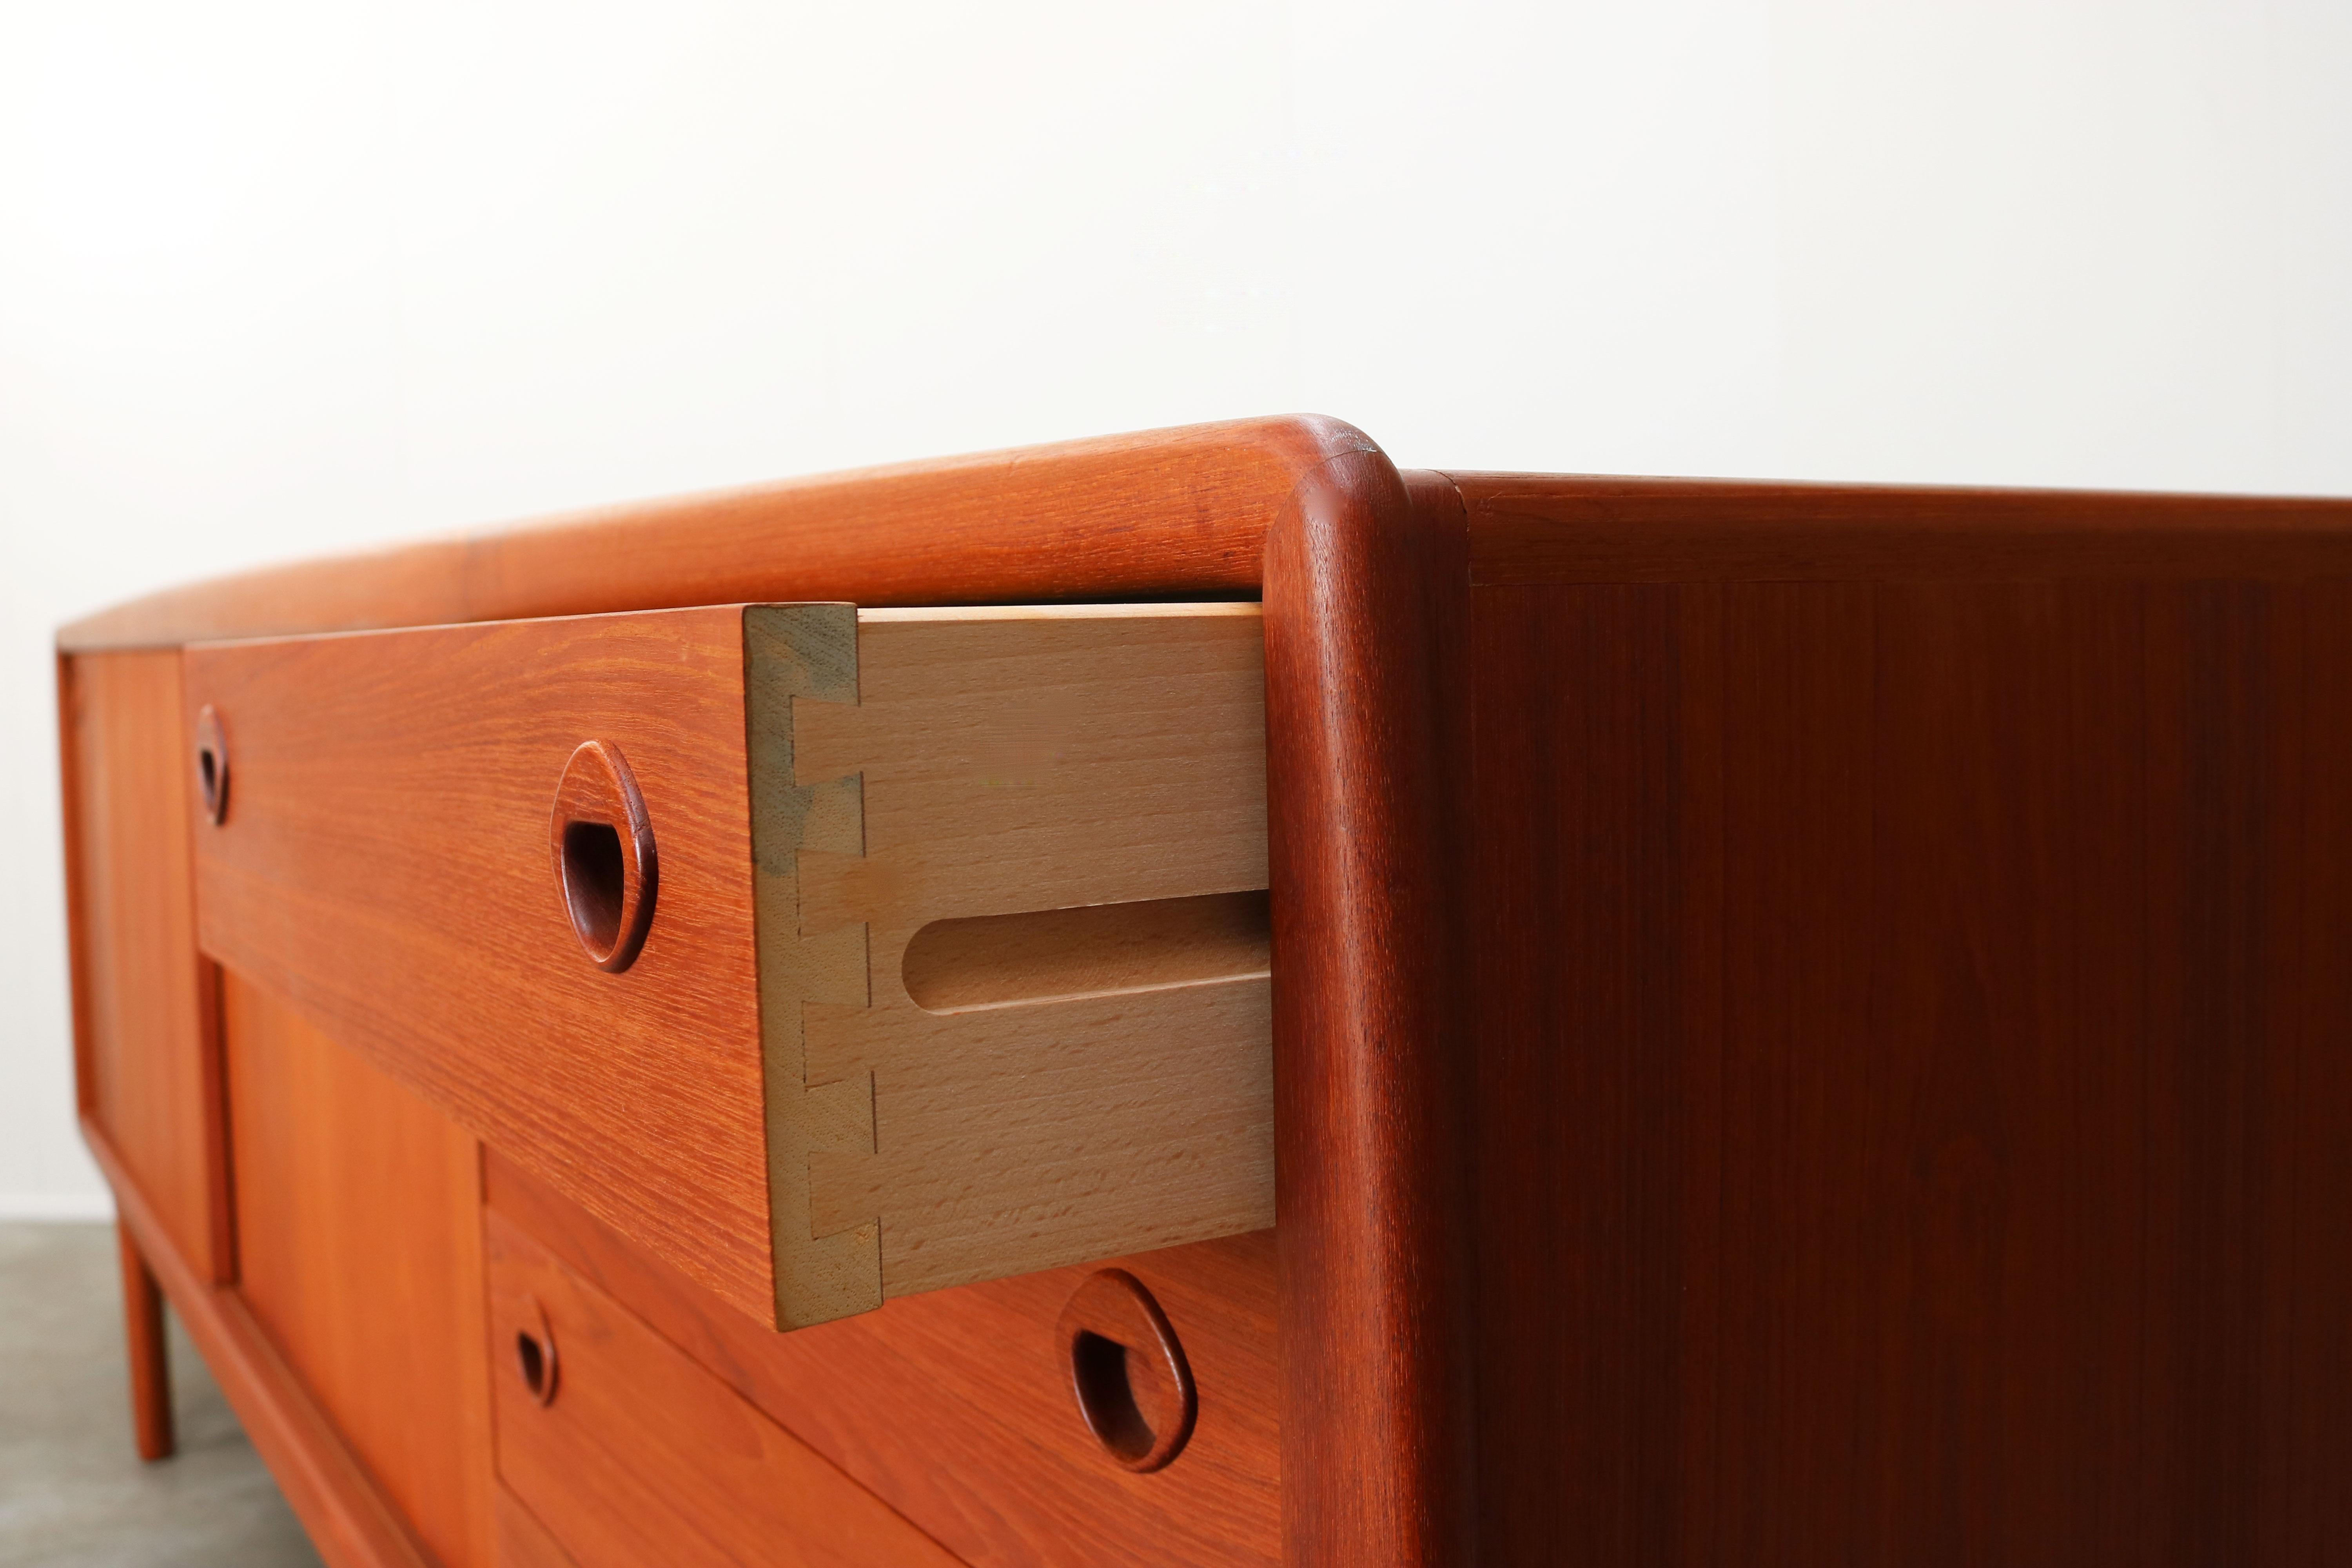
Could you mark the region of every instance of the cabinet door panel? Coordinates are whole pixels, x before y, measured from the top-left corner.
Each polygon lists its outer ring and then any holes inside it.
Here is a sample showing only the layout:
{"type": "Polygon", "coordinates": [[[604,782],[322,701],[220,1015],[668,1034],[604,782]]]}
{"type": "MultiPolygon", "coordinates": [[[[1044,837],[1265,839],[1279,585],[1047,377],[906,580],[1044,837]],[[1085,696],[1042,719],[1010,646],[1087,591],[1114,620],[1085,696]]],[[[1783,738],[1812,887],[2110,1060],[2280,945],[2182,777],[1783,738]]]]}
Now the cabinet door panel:
{"type": "Polygon", "coordinates": [[[61,668],[60,693],[80,1110],[131,1176],[192,1268],[210,1281],[233,1278],[235,1261],[222,1148],[213,968],[197,956],[189,856],[189,753],[183,736],[181,659],[177,649],[78,656],[61,668]]]}
{"type": "Polygon", "coordinates": [[[446,1568],[492,1563],[488,1397],[480,1330],[482,1290],[478,1150],[471,1136],[396,1081],[325,1037],[271,994],[231,972],[224,976],[223,997],[244,1300],[379,1486],[446,1568]]]}

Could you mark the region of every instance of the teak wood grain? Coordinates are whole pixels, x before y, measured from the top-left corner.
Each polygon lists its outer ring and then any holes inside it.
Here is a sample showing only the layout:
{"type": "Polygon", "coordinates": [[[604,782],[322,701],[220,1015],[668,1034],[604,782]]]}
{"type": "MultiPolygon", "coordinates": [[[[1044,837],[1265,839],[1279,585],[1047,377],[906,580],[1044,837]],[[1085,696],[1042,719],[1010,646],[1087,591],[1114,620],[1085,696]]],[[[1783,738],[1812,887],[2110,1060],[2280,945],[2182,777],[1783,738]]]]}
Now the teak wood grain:
{"type": "Polygon", "coordinates": [[[479,1149],[471,1136],[392,1079],[320,1033],[284,1004],[231,971],[223,980],[224,1028],[242,1256],[239,1292],[246,1306],[442,1568],[488,1568],[493,1558],[488,1378],[483,1350],[479,1149]]]}
{"type": "Polygon", "coordinates": [[[777,1236],[779,1322],[818,1322],[928,1289],[1264,1227],[1273,1221],[1269,988],[1263,970],[933,1013],[912,1000],[903,973],[910,942],[935,921],[1202,898],[1265,887],[1263,670],[1256,606],[1216,605],[855,612],[847,606],[750,606],[745,612],[747,702],[777,1236]]]}
{"type": "Polygon", "coordinates": [[[331,1036],[408,1082],[478,1136],[541,1170],[621,1229],[759,1317],[773,1314],[743,750],[740,611],[722,609],[194,647],[188,652],[188,704],[215,706],[228,729],[236,784],[227,820],[195,830],[200,935],[207,952],[287,1000],[331,1036]],[[590,963],[574,937],[551,868],[548,824],[555,790],[572,752],[592,737],[619,747],[647,799],[661,857],[660,910],[636,963],[616,975],[590,963]]]}
{"type": "Polygon", "coordinates": [[[953,1556],[592,1285],[579,1279],[493,1215],[487,1225],[490,1286],[489,1336],[495,1352],[499,1470],[506,1485],[581,1568],[770,1564],[782,1568],[956,1568],[953,1556]],[[551,1334],[560,1370],[551,1398],[542,1403],[525,1384],[513,1352],[518,1333],[551,1334]]]}
{"type": "Polygon", "coordinates": [[[1274,1237],[1262,1232],[1115,1260],[1147,1285],[1178,1331],[1200,1393],[1195,1429],[1182,1453],[1165,1470],[1136,1475],[1104,1452],[1078,1413],[1055,1329],[1063,1307],[1094,1268],[1058,1269],[887,1302],[880,1310],[780,1336],[764,1331],[493,1152],[485,1163],[491,1216],[618,1302],[967,1562],[992,1568],[1085,1568],[1112,1561],[1158,1568],[1239,1568],[1278,1562],[1279,1415],[1269,1394],[1276,1379],[1274,1237]]]}
{"type": "MultiPolygon", "coordinates": [[[[1324,416],[1287,416],[1217,423],[913,463],[626,506],[344,557],[283,565],[170,590],[90,616],[59,629],[65,653],[224,639],[774,600],[855,602],[873,606],[1257,596],[1266,533],[1318,473],[1386,457],[1360,429],[1324,416]]],[[[2295,575],[2352,550],[2339,500],[1465,473],[1450,476],[1483,519],[1474,571],[1479,582],[1664,580],[1718,574],[1733,561],[1749,577],[1836,577],[1894,563],[1945,574],[2013,570],[2018,560],[2098,572],[2132,561],[2178,575],[2243,574],[2257,557],[2295,575]]]]}
{"type": "MultiPolygon", "coordinates": [[[[1744,582],[1745,559],[1716,557],[1729,581],[1662,582],[1621,559],[1628,582],[1489,586],[1475,594],[1478,1293],[1481,1549],[1489,1561],[2282,1563],[2320,1561],[2352,1519],[2336,1472],[2352,1445],[2352,1356],[2332,1327],[2352,1311],[2351,1229],[2352,986],[2340,956],[2352,920],[2344,804],[2352,791],[2352,597],[2342,582],[2171,582],[2159,573],[2002,583],[1984,559],[1944,582],[1936,548],[1908,563],[1874,540],[1882,579],[1744,582]]],[[[2249,570],[2275,567],[2288,542],[2252,541],[2249,570]]],[[[1695,571],[1664,529],[1655,563],[1695,571]]],[[[1574,550],[1573,507],[1547,551],[1574,550]]]]}
{"type": "Polygon", "coordinates": [[[62,627],[58,644],[65,651],[759,601],[845,602],[881,606],[1255,597],[1264,534],[1305,477],[1333,459],[1379,450],[1359,429],[1328,417],[1291,416],[1227,422],[948,458],[642,504],[342,558],[271,568],[154,595],[62,627]]]}
{"type": "Polygon", "coordinates": [[[120,1214],[190,1338],[214,1374],[247,1436],[330,1568],[437,1568],[431,1558],[257,1322],[234,1287],[202,1279],[179,1253],[161,1218],[147,1203],[100,1126],[85,1118],[84,1139],[115,1194],[120,1214]]]}
{"type": "Polygon", "coordinates": [[[197,955],[189,860],[188,751],[183,742],[181,658],[175,651],[89,655],[62,663],[59,689],[79,1107],[100,1127],[185,1258],[208,1281],[233,1279],[236,1265],[222,1122],[213,969],[197,955]]]}
{"type": "Polygon", "coordinates": [[[1376,454],[1326,465],[1275,524],[1266,542],[1265,597],[1276,1052],[1276,1181],[1282,1278],[1284,1552],[1291,1564],[1452,1564],[1476,1553],[1469,1263],[1473,1249],[1465,1103],[1469,1058],[1464,971],[1464,735],[1457,724],[1465,643],[1463,514],[1445,486],[1405,479],[1376,454]]]}
{"type": "Polygon", "coordinates": [[[142,1460],[157,1460],[171,1456],[175,1450],[173,1405],[161,1289],[127,1222],[117,1219],[117,1237],[127,1342],[129,1382],[135,1445],[142,1460]]]}
{"type": "Polygon", "coordinates": [[[501,1484],[496,1488],[494,1510],[498,1568],[579,1568],[576,1563],[510,1490],[501,1484]]]}
{"type": "MultiPolygon", "coordinates": [[[[1249,893],[1265,886],[1262,671],[1256,606],[1219,605],[880,613],[823,605],[671,613],[198,647],[188,703],[218,712],[232,732],[237,794],[226,821],[195,828],[205,943],[422,1089],[490,1141],[761,1319],[795,1328],[934,1288],[1263,1227],[1272,1221],[1268,985],[1265,966],[932,1013],[911,1000],[901,973],[910,941],[936,921],[1249,893]],[[635,772],[662,865],[658,912],[641,959],[618,974],[586,963],[572,936],[547,851],[549,802],[578,743],[603,741],[635,772]],[[498,697],[461,703],[446,694],[488,686],[498,697]]],[[[1181,926],[1131,928],[1181,942],[1181,926]]]]}
{"type": "Polygon", "coordinates": [[[2337,499],[1581,477],[1465,472],[1445,475],[1471,518],[1470,578],[1475,584],[1895,580],[1968,581],[2071,578],[2275,580],[2352,574],[2352,507],[2337,499]]]}
{"type": "MultiPolygon", "coordinates": [[[[1276,1149],[1284,1350],[1278,1386],[1284,1556],[1295,1564],[1559,1559],[2328,1562],[2352,1520],[2330,1468],[2352,1447],[2352,1107],[2346,750],[2352,502],[1398,472],[1360,432],[1305,418],[1201,427],[701,498],[181,590],[66,628],[62,650],[756,599],[890,606],[1264,596],[1276,1149]]],[[[1024,1289],[1019,1279],[891,1302],[877,1312],[777,1338],[714,1302],[759,1310],[764,1188],[723,1223],[737,1260],[687,1281],[705,1240],[650,1233],[518,1122],[517,1158],[567,1186],[527,1222],[563,1261],[968,1557],[1017,1562],[1044,1521],[1097,1562],[1135,1539],[1183,1543],[1181,1527],[1037,1502],[982,1456],[924,1469],[919,1442],[872,1442],[853,1413],[884,1329],[1024,1289]]],[[[69,828],[84,1083],[90,1082],[91,838],[69,828]]],[[[197,1290],[94,1119],[89,1134],[169,1291],[197,1290]]],[[[848,792],[809,784],[812,823],[838,832],[848,792]]],[[[256,1435],[302,1458],[299,1418],[256,1435]]],[[[958,1390],[1010,1390],[1025,1378],[958,1373],[958,1390]]],[[[298,1499],[361,1497],[310,1478],[298,1499]]]]}

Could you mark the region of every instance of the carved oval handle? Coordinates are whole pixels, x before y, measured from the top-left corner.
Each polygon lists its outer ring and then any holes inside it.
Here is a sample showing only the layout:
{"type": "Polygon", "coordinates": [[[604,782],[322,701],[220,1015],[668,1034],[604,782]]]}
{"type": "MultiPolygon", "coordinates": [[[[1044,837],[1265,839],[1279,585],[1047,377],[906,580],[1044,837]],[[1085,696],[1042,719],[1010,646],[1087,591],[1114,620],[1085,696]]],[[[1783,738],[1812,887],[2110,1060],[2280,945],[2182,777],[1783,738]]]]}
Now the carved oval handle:
{"type": "Polygon", "coordinates": [[[1149,1290],[1134,1276],[1122,1269],[1106,1269],[1090,1276],[1071,1296],[1059,1319],[1058,1334],[1081,1416],[1109,1457],[1128,1469],[1143,1472],[1160,1469],[1175,1458],[1192,1435],[1197,1414],[1197,1395],[1188,1362],[1172,1326],[1149,1290]]]}
{"type": "Polygon", "coordinates": [[[206,820],[216,826],[225,820],[228,801],[229,776],[228,755],[225,731],[215,707],[208,704],[202,708],[197,719],[195,763],[200,803],[206,820]]]}
{"type": "Polygon", "coordinates": [[[534,1298],[525,1301],[527,1323],[515,1333],[516,1370],[531,1399],[542,1405],[551,1405],[557,1392],[558,1373],[556,1342],[543,1308],[534,1298]]]}
{"type": "Polygon", "coordinates": [[[589,959],[609,973],[622,973],[637,958],[652,921],[657,886],[657,860],[653,831],[635,779],[616,745],[591,740],[573,751],[557,787],[551,821],[551,841],[559,891],[574,931],[589,959]]]}

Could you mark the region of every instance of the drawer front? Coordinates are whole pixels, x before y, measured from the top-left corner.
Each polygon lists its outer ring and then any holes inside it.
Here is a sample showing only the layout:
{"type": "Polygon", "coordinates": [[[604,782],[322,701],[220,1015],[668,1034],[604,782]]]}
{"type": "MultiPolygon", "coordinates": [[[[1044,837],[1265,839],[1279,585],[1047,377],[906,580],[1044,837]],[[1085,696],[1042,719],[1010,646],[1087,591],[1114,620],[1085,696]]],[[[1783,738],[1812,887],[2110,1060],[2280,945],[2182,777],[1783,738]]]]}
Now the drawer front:
{"type": "Polygon", "coordinates": [[[188,705],[216,715],[226,743],[224,818],[196,825],[199,939],[207,952],[259,982],[436,1100],[479,1134],[558,1178],[583,1203],[740,1308],[764,1317],[772,1297],[744,767],[740,611],[716,609],[199,647],[186,654],[188,705]],[[616,974],[588,963],[555,889],[549,816],[566,759],[588,739],[619,748],[652,814],[658,840],[657,912],[636,963],[616,974]]]}
{"type": "MultiPolygon", "coordinates": [[[[219,735],[225,810],[195,825],[199,940],[637,1243],[761,1321],[792,1328],[874,1309],[886,1298],[1265,1227],[1273,1222],[1262,653],[1255,605],[861,611],[844,605],[756,605],[204,646],[186,654],[188,732],[219,735]],[[603,835],[607,856],[652,867],[600,917],[561,891],[575,815],[603,835]]],[[[576,863],[595,882],[593,836],[576,863]]]]}
{"type": "Polygon", "coordinates": [[[488,1226],[490,1314],[499,1473],[515,1498],[581,1568],[774,1564],[785,1568],[950,1568],[957,1559],[616,1304],[493,1219],[488,1226]]]}
{"type": "Polygon", "coordinates": [[[484,1162],[492,1274],[508,1279],[536,1269],[591,1287],[659,1334],[965,1561],[995,1568],[1091,1568],[1112,1562],[1150,1568],[1269,1568],[1279,1560],[1275,1262],[1271,1234],[1261,1232],[1115,1260],[1155,1298],[1185,1359],[1197,1398],[1191,1436],[1167,1465],[1132,1470],[1105,1447],[1081,1413],[1061,1314],[1097,1272],[1094,1267],[1047,1271],[890,1302],[878,1311],[782,1336],[762,1331],[493,1152],[484,1162]]]}
{"type": "Polygon", "coordinates": [[[578,1564],[530,1510],[504,1485],[494,1486],[495,1561],[500,1568],[578,1568],[578,1564]]]}

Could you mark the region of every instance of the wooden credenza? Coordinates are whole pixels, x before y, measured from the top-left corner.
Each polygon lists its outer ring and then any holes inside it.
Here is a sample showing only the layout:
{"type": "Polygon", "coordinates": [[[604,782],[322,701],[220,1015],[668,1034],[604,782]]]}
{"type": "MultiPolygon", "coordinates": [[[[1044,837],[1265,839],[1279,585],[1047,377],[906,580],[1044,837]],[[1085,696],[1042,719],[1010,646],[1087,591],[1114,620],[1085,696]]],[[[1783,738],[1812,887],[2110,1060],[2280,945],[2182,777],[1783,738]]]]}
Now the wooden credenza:
{"type": "Polygon", "coordinates": [[[170,1450],[156,1289],[177,1309],[324,1554],[336,1564],[954,1563],[2302,1563],[2332,1561],[2352,1513],[2352,503],[1402,472],[1349,426],[1293,418],[1192,428],[693,498],[205,584],[102,613],[58,637],[81,1121],[118,1194],[142,1450],[170,1450]]]}

